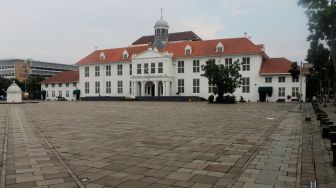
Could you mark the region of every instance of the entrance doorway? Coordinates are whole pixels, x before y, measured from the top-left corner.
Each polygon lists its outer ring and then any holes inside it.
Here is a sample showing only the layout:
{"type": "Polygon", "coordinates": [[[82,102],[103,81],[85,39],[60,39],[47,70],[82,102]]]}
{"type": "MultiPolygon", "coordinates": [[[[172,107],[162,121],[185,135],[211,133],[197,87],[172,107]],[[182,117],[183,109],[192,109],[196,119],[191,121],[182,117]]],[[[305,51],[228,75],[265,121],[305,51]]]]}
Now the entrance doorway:
{"type": "Polygon", "coordinates": [[[259,92],[259,101],[262,102],[266,102],[266,93],[265,92],[261,92],[260,94],[259,92]]]}
{"type": "Polygon", "coordinates": [[[145,96],[155,96],[155,86],[153,82],[147,82],[145,85],[145,96]]]}

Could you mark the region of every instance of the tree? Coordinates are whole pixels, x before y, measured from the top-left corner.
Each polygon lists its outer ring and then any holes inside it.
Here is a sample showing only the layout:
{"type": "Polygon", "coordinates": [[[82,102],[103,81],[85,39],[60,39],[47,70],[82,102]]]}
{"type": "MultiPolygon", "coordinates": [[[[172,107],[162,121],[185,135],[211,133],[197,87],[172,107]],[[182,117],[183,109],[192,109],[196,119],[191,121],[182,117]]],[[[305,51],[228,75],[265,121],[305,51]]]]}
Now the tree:
{"type": "MultiPolygon", "coordinates": [[[[336,72],[336,0],[298,0],[298,4],[306,8],[307,9],[306,13],[310,22],[308,23],[311,34],[307,39],[311,41],[317,40],[317,42],[321,41],[327,44],[330,50],[332,64],[333,66],[334,72],[336,72]]],[[[336,104],[336,82],[334,82],[334,104],[336,104]]],[[[334,80],[336,80],[336,75],[334,74],[334,80]]]]}
{"type": "Polygon", "coordinates": [[[201,76],[208,78],[210,84],[214,85],[214,93],[218,95],[218,101],[216,99],[216,102],[221,102],[224,100],[224,94],[230,94],[234,93],[236,88],[240,87],[241,81],[241,76],[239,72],[240,70],[240,65],[238,61],[234,62],[233,64],[229,66],[225,66],[222,64],[217,65],[214,60],[208,60],[206,64],[207,65],[202,65],[202,69],[204,72],[201,76]]]}
{"type": "Polygon", "coordinates": [[[292,78],[296,79],[299,78],[300,72],[299,66],[298,66],[297,62],[293,62],[291,65],[291,67],[289,71],[287,71],[291,74],[292,78]]]}
{"type": "Polygon", "coordinates": [[[27,90],[29,94],[29,98],[32,99],[41,99],[41,88],[40,81],[41,83],[44,79],[45,81],[45,77],[38,75],[31,75],[28,77],[27,84],[27,90]]]}

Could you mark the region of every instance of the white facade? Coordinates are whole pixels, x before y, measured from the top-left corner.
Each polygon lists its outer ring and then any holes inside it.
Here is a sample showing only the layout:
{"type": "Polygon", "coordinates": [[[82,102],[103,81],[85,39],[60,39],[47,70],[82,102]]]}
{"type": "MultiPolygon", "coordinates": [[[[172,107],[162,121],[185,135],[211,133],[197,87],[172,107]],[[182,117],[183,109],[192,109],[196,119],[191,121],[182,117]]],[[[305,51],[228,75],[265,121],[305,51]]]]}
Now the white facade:
{"type": "MultiPolygon", "coordinates": [[[[230,55],[215,57],[201,57],[179,58],[173,58],[173,54],[159,52],[156,50],[149,49],[138,55],[133,56],[131,62],[121,62],[101,63],[89,65],[79,65],[79,87],[81,91],[81,97],[87,97],[108,96],[112,97],[121,96],[132,98],[139,96],[198,96],[206,99],[213,94],[210,89],[207,78],[201,76],[202,72],[201,67],[210,59],[215,59],[217,64],[225,64],[228,58],[233,63],[237,61],[241,63],[244,58],[249,59],[249,66],[244,70],[242,66],[240,73],[243,78],[248,78],[249,84],[237,88],[234,94],[238,100],[242,97],[247,101],[259,101],[260,97],[258,91],[258,87],[272,87],[273,92],[271,96],[267,96],[265,101],[274,102],[278,100],[293,101],[298,93],[293,91],[300,91],[300,82],[292,82],[292,78],[290,74],[275,74],[261,75],[259,73],[263,58],[261,54],[237,55],[230,55]],[[268,83],[265,82],[265,77],[272,77],[272,82],[268,83]],[[285,82],[279,82],[277,77],[285,77],[285,82]],[[279,95],[279,88],[286,88],[279,95]],[[163,66],[159,73],[159,64],[163,66]],[[156,66],[152,71],[152,65],[156,66]],[[178,62],[183,62],[183,66],[178,62]]],[[[302,89],[303,99],[305,99],[305,85],[306,79],[303,75],[303,80],[302,89]]]]}
{"type": "Polygon", "coordinates": [[[78,87],[78,82],[67,82],[65,83],[42,83],[41,86],[41,90],[44,91],[42,90],[46,91],[46,100],[57,100],[59,96],[60,97],[64,97],[67,100],[76,100],[76,97],[77,96],[73,95],[73,91],[77,89],[78,87]]]}
{"type": "Polygon", "coordinates": [[[7,94],[7,103],[21,103],[22,101],[22,91],[18,85],[15,82],[9,86],[6,92],[7,94]]]}

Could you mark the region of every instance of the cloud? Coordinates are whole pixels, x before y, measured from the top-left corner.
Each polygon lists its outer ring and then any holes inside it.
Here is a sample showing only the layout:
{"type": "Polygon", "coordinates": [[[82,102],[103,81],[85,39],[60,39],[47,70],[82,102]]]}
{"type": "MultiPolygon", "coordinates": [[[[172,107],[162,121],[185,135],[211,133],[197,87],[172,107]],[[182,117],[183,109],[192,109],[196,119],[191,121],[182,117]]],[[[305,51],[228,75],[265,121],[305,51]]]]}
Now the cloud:
{"type": "Polygon", "coordinates": [[[183,31],[190,30],[194,31],[199,36],[204,39],[211,39],[221,37],[221,33],[223,32],[224,28],[224,24],[220,18],[213,16],[200,16],[196,18],[188,18],[181,20],[178,24],[177,22],[177,27],[183,31]]]}

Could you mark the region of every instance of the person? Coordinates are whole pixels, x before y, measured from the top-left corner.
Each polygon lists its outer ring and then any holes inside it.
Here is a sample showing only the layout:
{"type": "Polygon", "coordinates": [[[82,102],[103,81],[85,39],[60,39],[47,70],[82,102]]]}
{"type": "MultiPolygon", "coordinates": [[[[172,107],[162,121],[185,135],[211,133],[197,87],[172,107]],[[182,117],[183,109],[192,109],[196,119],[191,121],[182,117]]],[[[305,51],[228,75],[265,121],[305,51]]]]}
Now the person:
{"type": "Polygon", "coordinates": [[[240,98],[239,102],[246,102],[242,96],[240,96],[240,98]]]}

